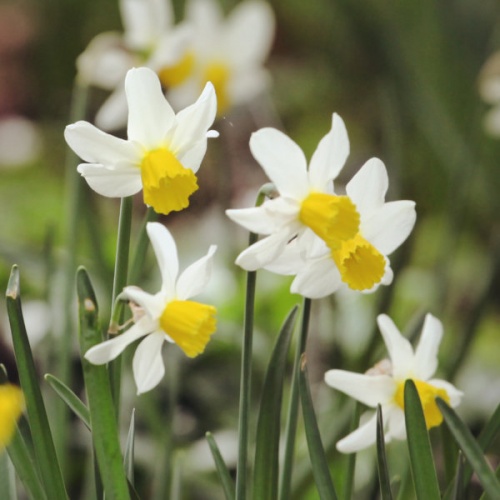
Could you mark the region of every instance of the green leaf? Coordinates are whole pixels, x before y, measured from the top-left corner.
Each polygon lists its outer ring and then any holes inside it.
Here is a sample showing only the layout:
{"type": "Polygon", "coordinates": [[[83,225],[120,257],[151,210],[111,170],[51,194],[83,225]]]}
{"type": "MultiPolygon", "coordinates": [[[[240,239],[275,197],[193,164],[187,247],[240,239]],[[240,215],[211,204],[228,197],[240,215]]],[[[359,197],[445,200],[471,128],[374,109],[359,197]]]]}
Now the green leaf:
{"type": "Polygon", "coordinates": [[[414,382],[410,379],[405,381],[404,397],[405,419],[406,425],[408,445],[410,456],[412,475],[418,500],[437,500],[441,497],[434,464],[430,442],[426,426],[424,414],[419,396],[414,382]]]}
{"type": "Polygon", "coordinates": [[[463,486],[464,459],[461,451],[459,451],[454,482],[454,488],[453,486],[452,496],[453,500],[465,500],[465,489],[463,486]]]}
{"type": "Polygon", "coordinates": [[[0,484],[2,488],[2,497],[5,500],[16,500],[18,497],[16,493],[15,476],[14,469],[10,460],[6,453],[0,452],[0,484]]]}
{"type": "Polygon", "coordinates": [[[6,294],[8,314],[12,333],[12,337],[21,386],[24,394],[37,464],[40,470],[40,475],[48,497],[56,499],[65,499],[67,495],[54,445],[45,407],[40,389],[22,312],[20,293],[20,280],[18,267],[13,265],[6,294]]]}
{"type": "Polygon", "coordinates": [[[282,327],[271,356],[267,370],[262,391],[260,408],[257,425],[255,459],[254,464],[254,486],[253,493],[255,497],[264,500],[276,500],[278,492],[279,451],[282,397],[287,357],[298,308],[296,305],[290,312],[282,327]]]}
{"type": "Polygon", "coordinates": [[[233,500],[235,497],[235,486],[225,463],[219,449],[213,436],[209,431],[205,435],[208,442],[210,450],[214,459],[216,467],[224,492],[225,496],[227,500],[233,500]]]}
{"type": "MultiPolygon", "coordinates": [[[[343,491],[343,498],[346,500],[350,500],[352,497],[352,493],[354,485],[354,481],[355,469],[357,454],[356,453],[352,453],[347,456],[346,465],[345,479],[343,491]]],[[[359,402],[355,402],[354,408],[353,415],[350,422],[349,429],[349,433],[354,431],[358,427],[359,423],[360,416],[361,406],[359,402]]],[[[328,449],[328,442],[325,448],[328,449]]]]}
{"type": "Polygon", "coordinates": [[[52,388],[74,413],[85,425],[89,430],[91,429],[90,424],[90,416],[88,408],[74,392],[55,376],[47,373],[44,378],[52,388]]]}
{"type": "Polygon", "coordinates": [[[126,443],[125,447],[124,460],[124,466],[129,483],[133,486],[134,484],[134,452],[135,430],[135,408],[132,411],[128,434],[126,443]]]}
{"type": "Polygon", "coordinates": [[[321,440],[320,434],[314,410],[307,375],[306,359],[304,354],[302,357],[301,368],[299,375],[299,392],[302,409],[306,436],[313,474],[320,498],[324,500],[336,499],[337,497],[331,477],[327,459],[321,440]]]}
{"type": "Polygon", "coordinates": [[[500,483],[486,461],[480,446],[475,440],[466,425],[460,419],[456,413],[441,399],[437,397],[436,401],[445,421],[464,455],[472,467],[485,491],[491,498],[500,498],[500,483]]]}
{"type": "Polygon", "coordinates": [[[392,500],[392,493],[391,489],[386,455],[384,430],[382,410],[380,405],[377,406],[377,428],[376,435],[377,459],[378,473],[380,485],[381,496],[382,500],[392,500]]]}
{"type": "Polygon", "coordinates": [[[80,348],[82,356],[82,365],[89,409],[93,443],[104,490],[107,498],[125,499],[129,498],[128,486],[123,466],[118,434],[117,418],[114,407],[109,378],[106,367],[93,365],[83,357],[87,350],[102,341],[102,337],[98,322],[98,310],[94,291],[87,273],[84,268],[79,268],[77,275],[77,289],[79,312],[79,332],[80,348]]]}

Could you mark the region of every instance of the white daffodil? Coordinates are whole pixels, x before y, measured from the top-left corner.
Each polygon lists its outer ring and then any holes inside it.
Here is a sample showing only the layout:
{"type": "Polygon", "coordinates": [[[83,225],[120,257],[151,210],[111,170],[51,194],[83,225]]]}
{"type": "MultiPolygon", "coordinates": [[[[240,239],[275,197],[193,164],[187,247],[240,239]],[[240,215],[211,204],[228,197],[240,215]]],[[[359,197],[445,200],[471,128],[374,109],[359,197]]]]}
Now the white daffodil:
{"type": "Polygon", "coordinates": [[[128,69],[140,66],[148,67],[160,75],[165,71],[175,70],[178,80],[182,73],[186,52],[191,36],[191,30],[184,24],[174,27],[174,16],[171,3],[167,0],[120,0],[120,8],[124,33],[110,32],[101,33],[92,40],[86,49],[77,59],[78,78],[83,84],[96,86],[112,92],[98,112],[95,119],[97,126],[105,130],[114,130],[125,126],[127,118],[127,108],[123,82],[128,69]]]}
{"type": "Polygon", "coordinates": [[[303,239],[310,243],[315,233],[324,240],[333,244],[356,234],[359,223],[359,217],[352,202],[345,196],[333,196],[333,180],[342,168],[349,153],[349,143],[344,123],[338,114],[333,114],[331,130],[320,142],[311,159],[309,169],[304,154],[298,145],[282,132],[272,128],[264,128],[252,134],[250,141],[251,152],[274,184],[280,196],[274,199],[265,201],[260,207],[227,210],[226,213],[230,218],[250,231],[267,236],[239,254],[236,263],[247,270],[255,270],[269,264],[279,256],[292,238],[298,238],[301,244],[303,239]]]}
{"type": "Polygon", "coordinates": [[[213,87],[209,82],[196,102],[176,114],[164,97],[157,75],[148,68],[130,69],[126,76],[125,87],[129,109],[128,122],[128,141],[106,134],[88,122],[80,121],[65,128],[65,138],[68,144],[87,163],[78,165],[78,170],[92,188],[101,195],[112,197],[126,197],[143,190],[144,202],[154,208],[156,212],[164,214],[186,208],[189,204],[189,196],[198,189],[196,173],[205,154],[207,145],[207,137],[214,137],[218,134],[208,130],[214,120],[216,112],[216,99],[213,87]]]}
{"type": "Polygon", "coordinates": [[[162,81],[168,89],[167,96],[174,106],[183,107],[195,97],[208,80],[214,84],[219,104],[218,109],[219,116],[231,107],[247,102],[265,89],[269,83],[269,76],[263,65],[268,56],[274,36],[274,15],[268,3],[260,0],[246,0],[237,5],[225,19],[218,0],[188,0],[186,6],[185,21],[192,29],[193,36],[188,51],[181,64],[165,71],[160,74],[162,81]]]}
{"type": "MultiPolygon", "coordinates": [[[[390,359],[379,363],[365,374],[360,374],[336,369],[326,372],[325,381],[329,386],[341,391],[368,406],[375,408],[380,404],[382,408],[384,424],[385,441],[389,442],[393,439],[406,439],[406,432],[404,414],[404,387],[406,380],[412,379],[417,387],[425,417],[427,429],[440,425],[443,419],[435,401],[436,397],[440,397],[453,407],[460,403],[462,393],[451,384],[443,380],[432,378],[438,366],[437,354],[443,331],[441,322],[429,313],[425,319],[419,343],[415,351],[407,339],[403,337],[391,319],[385,315],[378,315],[378,324],[388,351],[390,359]]],[[[356,430],[337,443],[337,450],[346,453],[356,452],[374,444],[376,440],[376,413],[356,430]]]]}
{"type": "Polygon", "coordinates": [[[291,257],[292,249],[284,253],[282,259],[268,269],[275,270],[277,264],[288,271],[283,274],[297,274],[292,283],[291,291],[310,298],[320,298],[333,293],[341,287],[366,292],[372,292],[380,285],[389,285],[392,281],[393,275],[388,256],[406,240],[414,226],[416,218],[415,202],[404,200],[389,202],[384,201],[388,186],[388,178],[386,168],[380,160],[373,158],[363,166],[346,186],[346,193],[359,215],[359,228],[353,237],[342,240],[340,244],[332,245],[317,240],[314,244],[316,250],[304,260],[303,254],[295,255],[295,262],[291,257]]]}
{"type": "Polygon", "coordinates": [[[211,273],[213,256],[216,250],[215,246],[210,247],[207,255],[193,263],[179,275],[179,264],[175,242],[167,229],[159,223],[148,223],[147,231],[158,262],[162,279],[162,286],[158,293],[150,294],[134,286],[126,286],[120,297],[128,299],[134,304],[134,325],[124,333],[93,347],[86,352],[85,358],[93,364],[104,364],[114,359],[123,352],[126,347],[138,339],[145,337],[137,347],[133,360],[133,372],[139,394],[149,391],[159,383],[164,374],[164,368],[161,350],[164,341],[176,343],[187,356],[194,357],[202,353],[216,328],[215,307],[188,300],[201,292],[207,284],[211,273]]]}

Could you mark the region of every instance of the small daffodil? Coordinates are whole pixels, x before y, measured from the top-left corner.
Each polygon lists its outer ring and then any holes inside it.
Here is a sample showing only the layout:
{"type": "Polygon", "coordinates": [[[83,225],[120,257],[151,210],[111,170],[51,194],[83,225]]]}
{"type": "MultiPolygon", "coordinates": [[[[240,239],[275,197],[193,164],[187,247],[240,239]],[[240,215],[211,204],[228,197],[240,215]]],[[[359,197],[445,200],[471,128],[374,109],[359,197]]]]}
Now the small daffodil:
{"type": "Polygon", "coordinates": [[[200,293],[207,284],[210,277],[215,246],[211,246],[206,256],[193,263],[179,275],[179,266],[176,245],[169,231],[159,223],[148,223],[147,231],[158,262],[162,279],[162,286],[158,293],[150,294],[134,286],[125,287],[120,298],[129,299],[133,305],[134,317],[134,325],[124,333],[93,347],[86,352],[85,358],[93,364],[104,364],[116,358],[129,345],[140,338],[145,337],[137,347],[133,360],[133,372],[139,394],[149,391],[159,383],[165,373],[161,350],[164,341],[175,343],[189,357],[194,357],[202,353],[216,328],[216,309],[212,306],[189,300],[200,293]]]}
{"type": "Polygon", "coordinates": [[[125,83],[129,111],[128,120],[128,140],[124,140],[105,133],[89,123],[81,121],[66,127],[65,138],[70,147],[84,160],[88,162],[78,166],[78,170],[92,188],[101,195],[112,197],[126,197],[143,190],[144,202],[153,207],[156,212],[164,214],[181,210],[189,205],[189,198],[198,188],[196,173],[206,152],[207,138],[217,136],[215,132],[208,130],[214,120],[216,112],[216,99],[212,84],[208,83],[196,102],[176,114],[163,95],[157,75],[148,68],[129,69],[125,83]]]}
{"type": "MultiPolygon", "coordinates": [[[[368,406],[375,408],[380,404],[382,408],[384,424],[385,441],[389,442],[393,439],[402,440],[406,438],[404,411],[404,387],[406,380],[412,379],[416,386],[423,408],[427,429],[440,425],[443,419],[435,401],[438,396],[454,408],[460,403],[462,393],[451,384],[443,380],[432,378],[438,366],[437,352],[443,335],[442,323],[429,313],[425,319],[419,343],[415,351],[407,339],[403,337],[389,317],[385,315],[378,316],[378,324],[388,351],[390,360],[385,360],[364,374],[360,374],[336,369],[326,372],[325,381],[329,386],[341,391],[368,406]]],[[[337,450],[346,453],[353,453],[371,446],[376,442],[376,414],[374,414],[356,430],[337,443],[337,450]]]]}
{"type": "Polygon", "coordinates": [[[7,383],[0,385],[0,454],[11,440],[16,428],[16,424],[24,409],[24,399],[23,394],[20,388],[12,384],[7,383]]]}

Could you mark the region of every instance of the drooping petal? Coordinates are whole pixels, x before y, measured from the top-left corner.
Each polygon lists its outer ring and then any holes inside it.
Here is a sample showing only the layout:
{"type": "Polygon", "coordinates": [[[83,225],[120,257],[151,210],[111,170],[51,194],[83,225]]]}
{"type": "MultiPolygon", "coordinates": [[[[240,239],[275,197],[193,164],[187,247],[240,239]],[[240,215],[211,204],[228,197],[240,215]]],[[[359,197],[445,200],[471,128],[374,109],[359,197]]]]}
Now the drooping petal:
{"type": "Polygon", "coordinates": [[[396,384],[390,375],[366,375],[335,369],[326,371],[324,378],[326,383],[333,388],[341,391],[368,406],[375,407],[379,404],[384,404],[391,401],[396,391],[396,384]]]}
{"type": "Polygon", "coordinates": [[[162,142],[167,132],[174,123],[175,115],[170,105],[164,97],[158,77],[151,69],[143,67],[130,69],[125,80],[125,87],[129,112],[128,119],[128,139],[139,143],[147,149],[152,149],[163,146],[162,142]]]}
{"type": "Polygon", "coordinates": [[[414,377],[414,372],[415,362],[413,350],[411,345],[407,339],[403,337],[395,325],[391,318],[384,314],[377,316],[377,322],[385,343],[392,363],[394,379],[399,380],[414,377]]]}
{"type": "Polygon", "coordinates": [[[162,279],[162,291],[172,298],[175,294],[175,285],[179,269],[177,248],[174,240],[167,228],[160,223],[151,222],[147,224],[147,231],[158,262],[162,279]]]}
{"type": "Polygon", "coordinates": [[[91,188],[99,194],[108,197],[118,197],[120,198],[134,195],[142,189],[142,183],[139,169],[135,167],[108,168],[100,164],[80,164],[77,169],[79,173],[83,176],[91,188]]]}
{"type": "Polygon", "coordinates": [[[362,219],[364,214],[369,213],[383,204],[388,187],[388,176],[385,166],[381,160],[377,158],[372,158],[365,163],[346,186],[346,190],[347,194],[356,205],[362,219]]]}
{"type": "Polygon", "coordinates": [[[213,256],[218,248],[214,245],[211,245],[206,255],[189,266],[182,272],[178,279],[176,289],[178,300],[186,300],[199,294],[206,287],[211,275],[213,264],[213,256]]]}
{"type": "Polygon", "coordinates": [[[344,165],[350,150],[350,146],[348,137],[344,122],[340,116],[334,113],[332,117],[332,126],[330,131],[320,142],[311,159],[309,170],[309,177],[312,188],[321,189],[330,181],[336,178],[344,165]]]}
{"type": "Polygon", "coordinates": [[[105,364],[116,358],[118,356],[124,351],[126,347],[136,340],[150,333],[156,325],[156,323],[146,316],[144,316],[126,332],[92,347],[85,353],[84,357],[90,362],[97,365],[105,364]]]}
{"type": "Polygon", "coordinates": [[[139,345],[136,350],[133,360],[133,371],[137,389],[137,394],[139,395],[152,389],[160,382],[164,375],[165,371],[162,356],[162,346],[165,340],[165,336],[162,332],[158,331],[147,336],[139,345]]]}
{"type": "Polygon", "coordinates": [[[250,148],[254,157],[259,163],[282,196],[289,196],[295,199],[301,199],[307,195],[308,191],[307,162],[303,152],[296,143],[283,133],[273,128],[263,128],[252,134],[250,141],[250,148]]]}
{"type": "Polygon", "coordinates": [[[411,232],[415,224],[416,216],[415,207],[415,203],[411,201],[402,200],[386,203],[367,217],[361,221],[360,229],[364,237],[378,249],[382,253],[386,255],[390,254],[404,242],[411,232]]]}
{"type": "Polygon", "coordinates": [[[79,121],[66,127],[64,134],[66,142],[77,155],[85,161],[92,163],[102,164],[108,166],[113,166],[120,162],[128,164],[131,166],[136,165],[140,159],[137,149],[134,145],[126,141],[103,132],[93,125],[84,121],[79,121]]]}
{"type": "Polygon", "coordinates": [[[337,291],[342,285],[340,274],[332,259],[327,254],[327,256],[309,260],[305,262],[301,268],[294,270],[297,274],[291,286],[291,292],[299,294],[312,299],[325,297],[337,291]]]}
{"type": "Polygon", "coordinates": [[[337,442],[336,446],[339,451],[343,453],[353,453],[362,450],[371,446],[376,442],[376,431],[377,419],[376,412],[373,416],[357,429],[344,438],[337,442]]]}
{"type": "Polygon", "coordinates": [[[438,365],[438,351],[441,341],[443,333],[442,323],[435,317],[431,314],[427,314],[424,323],[419,343],[415,351],[415,364],[416,376],[420,379],[425,381],[431,378],[434,374],[438,365]]]}

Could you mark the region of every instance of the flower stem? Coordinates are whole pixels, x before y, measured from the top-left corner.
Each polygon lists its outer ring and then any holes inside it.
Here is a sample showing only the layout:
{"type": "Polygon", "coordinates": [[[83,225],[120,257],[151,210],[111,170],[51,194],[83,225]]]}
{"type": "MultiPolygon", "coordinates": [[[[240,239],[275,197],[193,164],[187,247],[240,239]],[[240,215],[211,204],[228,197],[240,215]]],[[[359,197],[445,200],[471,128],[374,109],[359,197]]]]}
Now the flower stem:
{"type": "Polygon", "coordinates": [[[293,464],[296,432],[298,417],[300,359],[306,348],[312,300],[304,297],[300,335],[297,342],[291,388],[289,405],[285,435],[285,450],[279,496],[279,500],[288,500],[290,497],[291,479],[293,464]]]}

